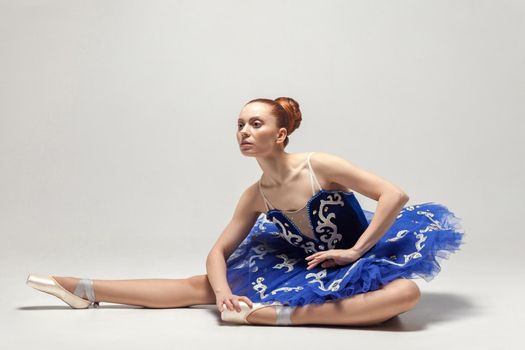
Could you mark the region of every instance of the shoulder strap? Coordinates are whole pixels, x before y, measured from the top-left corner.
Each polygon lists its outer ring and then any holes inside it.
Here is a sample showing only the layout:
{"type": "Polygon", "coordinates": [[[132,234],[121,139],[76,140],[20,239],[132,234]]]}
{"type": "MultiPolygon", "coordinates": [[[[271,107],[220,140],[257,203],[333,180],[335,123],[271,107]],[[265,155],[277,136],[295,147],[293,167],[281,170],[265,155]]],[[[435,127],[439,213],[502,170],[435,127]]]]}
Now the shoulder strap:
{"type": "Polygon", "coordinates": [[[320,191],[322,188],[317,179],[311,165],[310,160],[312,154],[316,152],[310,152],[307,159],[309,170],[310,177],[313,195],[315,195],[314,181],[315,179],[315,182],[319,188],[320,191]]]}
{"type": "Polygon", "coordinates": [[[260,193],[264,200],[266,207],[268,211],[274,208],[272,204],[269,201],[264,194],[262,190],[261,184],[261,180],[259,178],[258,184],[260,193]]]}

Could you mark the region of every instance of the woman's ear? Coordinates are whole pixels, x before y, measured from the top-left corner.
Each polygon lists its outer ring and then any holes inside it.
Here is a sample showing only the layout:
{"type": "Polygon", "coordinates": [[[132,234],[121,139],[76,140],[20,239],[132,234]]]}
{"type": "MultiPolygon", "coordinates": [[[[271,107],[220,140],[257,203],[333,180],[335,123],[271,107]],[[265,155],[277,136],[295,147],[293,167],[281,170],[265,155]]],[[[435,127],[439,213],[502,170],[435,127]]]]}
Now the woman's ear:
{"type": "Polygon", "coordinates": [[[280,128],[278,133],[277,136],[276,143],[284,143],[285,140],[287,136],[287,132],[286,128],[280,128]]]}

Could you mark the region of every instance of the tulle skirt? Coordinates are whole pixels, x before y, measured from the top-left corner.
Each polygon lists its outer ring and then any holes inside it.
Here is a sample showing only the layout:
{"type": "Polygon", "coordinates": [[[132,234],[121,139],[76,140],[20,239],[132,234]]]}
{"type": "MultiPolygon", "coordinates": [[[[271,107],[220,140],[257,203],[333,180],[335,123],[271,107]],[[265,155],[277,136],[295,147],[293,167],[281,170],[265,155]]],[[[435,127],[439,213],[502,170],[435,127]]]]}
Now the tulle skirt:
{"type": "MultiPolygon", "coordinates": [[[[298,306],[309,304],[317,304],[379,289],[384,285],[398,278],[422,278],[428,282],[440,272],[442,259],[448,259],[450,254],[458,250],[463,241],[464,234],[458,218],[442,204],[431,202],[404,207],[392,225],[379,241],[358,260],[350,264],[324,268],[319,265],[307,271],[307,253],[302,249],[292,245],[282,238],[276,225],[269,221],[264,213],[260,215],[248,235],[227,260],[227,279],[233,294],[248,296],[253,302],[270,303],[277,301],[285,305],[298,306]]],[[[364,210],[368,223],[375,213],[364,210]]]]}

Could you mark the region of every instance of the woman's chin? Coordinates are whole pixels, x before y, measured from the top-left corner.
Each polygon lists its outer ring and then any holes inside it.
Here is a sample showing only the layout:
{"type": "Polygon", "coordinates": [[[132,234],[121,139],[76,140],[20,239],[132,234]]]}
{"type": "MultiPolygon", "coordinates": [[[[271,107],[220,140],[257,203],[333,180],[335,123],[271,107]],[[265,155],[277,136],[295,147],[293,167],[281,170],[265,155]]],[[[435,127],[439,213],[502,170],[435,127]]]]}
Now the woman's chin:
{"type": "Polygon", "coordinates": [[[242,155],[250,157],[254,157],[255,156],[255,152],[250,148],[244,149],[241,148],[240,150],[242,155]]]}

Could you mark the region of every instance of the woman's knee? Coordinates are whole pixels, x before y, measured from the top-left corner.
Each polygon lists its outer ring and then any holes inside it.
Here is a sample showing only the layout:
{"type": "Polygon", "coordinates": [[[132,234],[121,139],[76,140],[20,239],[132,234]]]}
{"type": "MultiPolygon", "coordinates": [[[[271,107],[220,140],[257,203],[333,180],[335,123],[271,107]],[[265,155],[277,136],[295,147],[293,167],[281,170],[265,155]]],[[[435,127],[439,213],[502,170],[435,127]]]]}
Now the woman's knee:
{"type": "Polygon", "coordinates": [[[398,292],[401,299],[401,303],[408,309],[412,308],[419,302],[421,295],[420,289],[417,284],[413,281],[409,279],[403,279],[399,282],[399,286],[398,292]]]}

